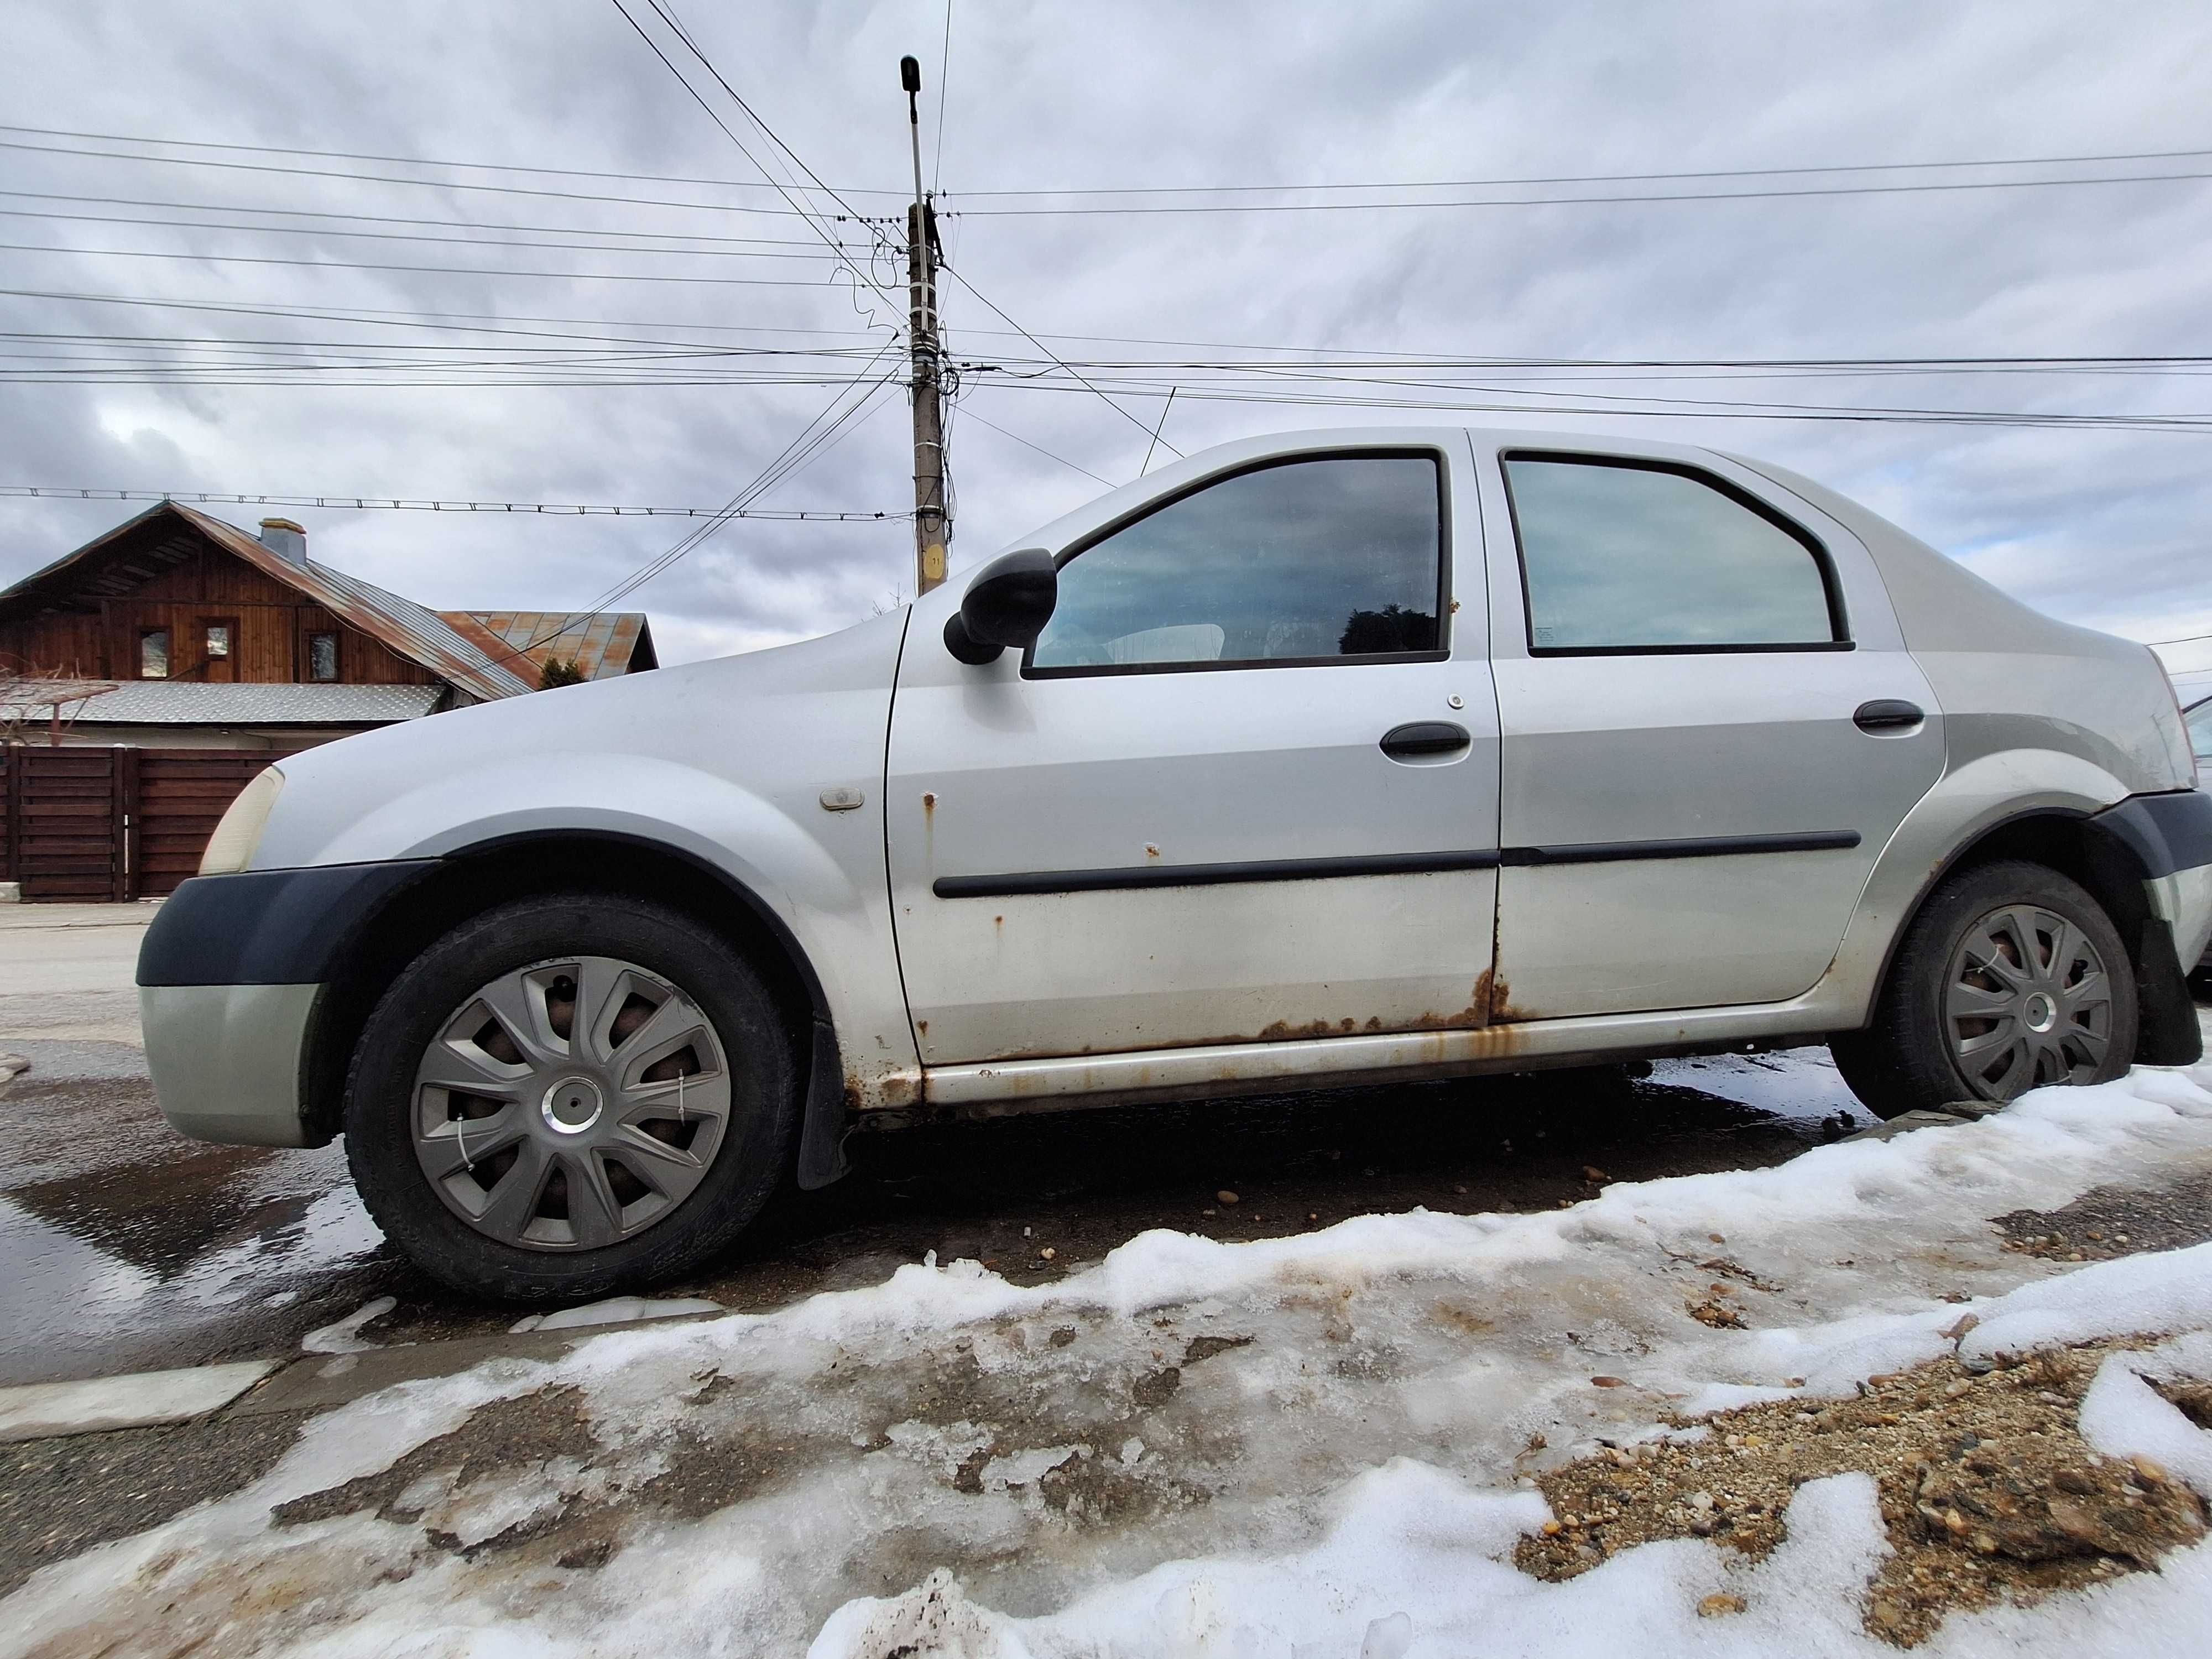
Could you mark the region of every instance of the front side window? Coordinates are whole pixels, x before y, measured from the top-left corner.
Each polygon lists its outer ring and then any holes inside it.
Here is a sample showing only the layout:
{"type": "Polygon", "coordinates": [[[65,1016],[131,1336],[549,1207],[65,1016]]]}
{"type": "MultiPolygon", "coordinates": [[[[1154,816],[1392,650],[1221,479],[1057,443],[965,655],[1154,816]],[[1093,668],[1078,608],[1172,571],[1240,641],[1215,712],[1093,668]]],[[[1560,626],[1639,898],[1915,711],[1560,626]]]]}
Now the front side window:
{"type": "Polygon", "coordinates": [[[339,678],[338,659],[338,640],[336,632],[316,632],[309,635],[308,651],[310,679],[316,682],[335,682],[339,678]]]}
{"type": "Polygon", "coordinates": [[[1199,488],[1098,540],[1061,564],[1056,608],[1024,668],[1046,674],[1301,663],[1437,653],[1442,649],[1442,489],[1439,461],[1429,455],[1353,455],[1273,464],[1199,488]]]}
{"type": "Polygon", "coordinates": [[[142,630],[139,638],[140,646],[139,674],[141,678],[162,679],[169,677],[170,635],[168,629],[142,630]]]}
{"type": "Polygon", "coordinates": [[[1532,652],[1630,652],[1833,647],[1845,638],[1822,554],[1812,538],[1704,476],[1671,467],[1523,454],[1504,461],[1526,586],[1529,645],[1532,652]]]}
{"type": "Polygon", "coordinates": [[[206,625],[204,642],[205,654],[210,660],[228,659],[231,655],[232,631],[230,623],[213,623],[206,625]]]}

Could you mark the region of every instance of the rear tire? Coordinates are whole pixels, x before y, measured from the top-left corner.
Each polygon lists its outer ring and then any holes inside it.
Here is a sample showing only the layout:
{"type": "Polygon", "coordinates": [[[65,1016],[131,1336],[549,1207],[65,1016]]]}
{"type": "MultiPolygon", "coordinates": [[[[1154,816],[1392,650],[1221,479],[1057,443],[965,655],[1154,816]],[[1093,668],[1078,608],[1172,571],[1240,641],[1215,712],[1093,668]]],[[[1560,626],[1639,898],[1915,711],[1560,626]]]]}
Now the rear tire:
{"type": "Polygon", "coordinates": [[[366,1207],[386,1236],[425,1273],[465,1294],[524,1303],[581,1300],[648,1286],[690,1271],[734,1243],[790,1171],[800,1119],[800,1085],[792,1038],[762,978],[720,937],[682,914],[633,898],[561,894],[511,902],[460,924],[403,969],[371,1013],[352,1058],[343,1114],[349,1164],[366,1207]]]}
{"type": "Polygon", "coordinates": [[[1833,1036],[1829,1044],[1838,1069],[1858,1099],[1882,1119],[1966,1099],[2002,1102],[2038,1085],[2105,1082],[2125,1074],[2135,1052],[2139,1020],[2134,972],[2116,928],[2098,902],[2078,884],[2047,866],[2008,860],[1972,869],[1945,880],[1930,896],[1906,930],[1867,1030],[1833,1036]]]}

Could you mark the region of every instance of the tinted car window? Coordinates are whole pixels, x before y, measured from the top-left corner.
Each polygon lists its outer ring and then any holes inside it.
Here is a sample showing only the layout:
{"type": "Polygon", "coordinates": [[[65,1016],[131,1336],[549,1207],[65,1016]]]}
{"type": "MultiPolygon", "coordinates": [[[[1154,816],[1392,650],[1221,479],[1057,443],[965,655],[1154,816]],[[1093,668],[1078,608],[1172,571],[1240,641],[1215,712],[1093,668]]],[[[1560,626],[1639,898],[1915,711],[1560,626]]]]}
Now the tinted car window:
{"type": "Polygon", "coordinates": [[[1060,567],[1056,609],[1030,657],[1030,670],[1073,672],[1319,660],[1438,650],[1441,553],[1439,464],[1428,457],[1337,457],[1273,465],[1234,476],[1174,501],[1084,550],[1060,567]]]}
{"type": "Polygon", "coordinates": [[[1527,586],[1531,649],[1688,649],[1827,644],[1838,638],[1821,564],[1808,541],[1710,483],[1676,470],[1524,456],[1504,462],[1527,586]]]}

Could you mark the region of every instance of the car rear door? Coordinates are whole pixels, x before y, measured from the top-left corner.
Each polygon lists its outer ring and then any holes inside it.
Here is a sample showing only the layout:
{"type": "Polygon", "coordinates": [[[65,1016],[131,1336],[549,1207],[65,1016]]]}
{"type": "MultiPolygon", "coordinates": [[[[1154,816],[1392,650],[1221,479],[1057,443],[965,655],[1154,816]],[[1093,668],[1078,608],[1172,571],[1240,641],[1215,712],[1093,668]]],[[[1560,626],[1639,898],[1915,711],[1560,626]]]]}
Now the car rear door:
{"type": "Polygon", "coordinates": [[[1940,777],[1944,753],[1941,710],[1904,643],[1871,558],[1844,527],[1746,469],[1701,453],[1620,453],[1486,444],[1477,453],[1492,544],[1492,653],[1501,731],[1501,854],[1496,979],[1514,1018],[1778,1002],[1809,990],[1832,961],[1874,861],[1904,816],[1940,777]]]}
{"type": "Polygon", "coordinates": [[[978,668],[955,662],[940,641],[962,583],[917,604],[901,664],[886,767],[887,835],[899,957],[924,1061],[941,1064],[1409,1030],[1486,1020],[1497,846],[1496,728],[1482,621],[1480,531],[1461,435],[1455,441],[1355,442],[1247,460],[1166,487],[1059,545],[1059,605],[1036,647],[978,668]],[[1455,562],[1475,603],[1453,616],[1455,562]]]}

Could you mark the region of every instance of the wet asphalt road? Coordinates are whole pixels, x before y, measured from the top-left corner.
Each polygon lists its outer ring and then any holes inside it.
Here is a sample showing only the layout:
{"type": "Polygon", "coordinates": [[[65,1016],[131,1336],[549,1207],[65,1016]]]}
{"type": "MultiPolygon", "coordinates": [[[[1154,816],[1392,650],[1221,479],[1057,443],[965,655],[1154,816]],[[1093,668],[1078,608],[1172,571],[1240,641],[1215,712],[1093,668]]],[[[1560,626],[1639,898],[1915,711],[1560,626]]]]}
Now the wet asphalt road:
{"type": "MultiPolygon", "coordinates": [[[[854,1137],[852,1176],[823,1193],[793,1195],[732,1258],[663,1291],[757,1311],[815,1291],[874,1283],[925,1253],[979,1258],[1011,1279],[1030,1283],[1081,1267],[1145,1229],[1165,1226],[1235,1240],[1296,1231],[1364,1213],[1425,1207],[1467,1212],[1546,1208],[1592,1194],[1596,1179],[1632,1179],[1781,1162],[1823,1138],[1822,1119],[1851,1104],[1821,1052],[1662,1063],[1650,1079],[1575,1073],[1078,1112],[854,1137]]],[[[522,1310],[459,1300],[400,1261],[353,1198],[341,1145],[302,1152],[210,1146],[176,1138],[161,1121],[135,1046],[71,1037],[0,1042],[34,1061],[0,1096],[0,1386],[295,1352],[304,1334],[385,1295],[398,1301],[374,1333],[385,1342],[483,1334],[507,1328],[522,1310]]]]}

